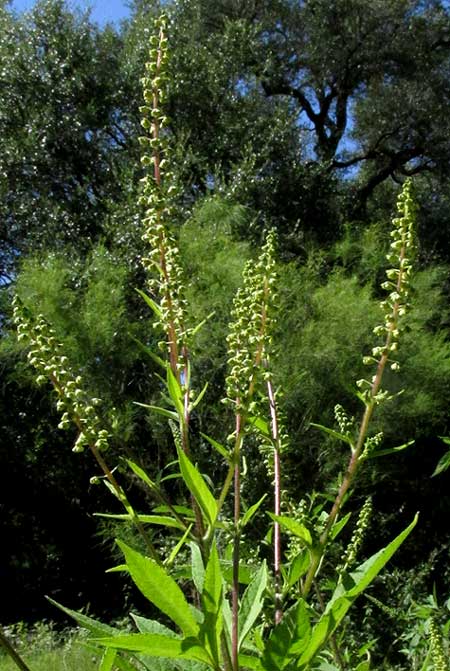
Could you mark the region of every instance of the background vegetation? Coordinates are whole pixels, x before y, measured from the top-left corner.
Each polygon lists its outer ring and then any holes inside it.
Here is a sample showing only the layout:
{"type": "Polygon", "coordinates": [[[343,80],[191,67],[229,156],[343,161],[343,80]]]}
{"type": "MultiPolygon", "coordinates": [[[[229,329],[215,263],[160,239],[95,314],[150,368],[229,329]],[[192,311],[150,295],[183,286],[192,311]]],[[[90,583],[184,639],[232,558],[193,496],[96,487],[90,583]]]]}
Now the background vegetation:
{"type": "MultiPolygon", "coordinates": [[[[413,174],[419,207],[417,268],[412,313],[400,353],[402,376],[389,382],[392,390],[406,390],[383,408],[386,448],[414,439],[414,446],[389,461],[377,460],[360,481],[356,501],[372,495],[376,512],[365,545],[370,553],[421,510],[420,524],[396,559],[397,569],[378,582],[373,593],[390,607],[403,609],[406,619],[434,590],[440,607],[449,596],[449,472],[430,478],[446,448],[439,437],[449,435],[450,359],[449,325],[450,9],[440,0],[349,0],[185,1],[162,3],[171,13],[172,67],[168,105],[181,190],[175,215],[188,285],[189,308],[196,319],[215,313],[197,343],[195,375],[209,383],[205,408],[193,420],[192,430],[227,438],[220,403],[225,372],[225,335],[231,303],[245,260],[254,257],[264,232],[273,225],[279,232],[281,256],[277,377],[284,382],[286,422],[291,438],[285,466],[299,499],[312,489],[321,493],[345,462],[336,443],[325,443],[309,422],[331,425],[336,401],[357,412],[353,381],[365,375],[360,356],[372,347],[371,331],[379,318],[377,289],[386,266],[389,220],[400,181],[413,174]]],[[[135,342],[136,337],[156,350],[158,337],[134,289],[142,285],[139,194],[140,78],[158,2],[135,0],[129,22],[100,28],[59,0],[46,0],[25,16],[13,14],[6,1],[0,2],[0,218],[0,460],[4,474],[1,499],[0,622],[57,617],[44,598],[45,593],[74,608],[85,607],[108,618],[123,613],[125,602],[140,603],[114,573],[106,578],[108,589],[95,588],[111,558],[112,529],[92,517],[95,510],[116,510],[107,492],[88,484],[94,468],[88,458],[74,458],[69,448],[77,436],[59,431],[48,388],[37,388],[10,329],[10,299],[14,289],[51,321],[94,394],[106,399],[117,454],[135,454],[155,476],[171,458],[164,423],[149,417],[132,402],[157,400],[160,390],[152,361],[135,342]]],[[[378,618],[375,606],[360,617],[372,637],[390,637],[389,663],[400,664],[404,658],[394,640],[404,635],[378,618]]],[[[263,473],[252,472],[247,481],[255,500],[264,488],[263,473]]],[[[128,483],[143,510],[147,502],[136,482],[128,483]]]]}

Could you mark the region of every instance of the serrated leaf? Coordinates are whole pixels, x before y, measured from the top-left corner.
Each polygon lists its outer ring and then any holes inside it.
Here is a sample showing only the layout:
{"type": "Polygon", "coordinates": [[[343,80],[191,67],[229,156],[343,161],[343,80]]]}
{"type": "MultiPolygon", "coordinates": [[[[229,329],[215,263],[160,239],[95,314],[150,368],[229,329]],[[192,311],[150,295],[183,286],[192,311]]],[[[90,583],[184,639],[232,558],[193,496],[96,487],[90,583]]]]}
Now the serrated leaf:
{"type": "Polygon", "coordinates": [[[298,657],[309,644],[311,633],[309,618],[307,607],[303,599],[298,599],[300,600],[285,613],[282,620],[272,631],[266,643],[264,652],[262,656],[261,663],[262,667],[267,671],[280,671],[288,665],[294,658],[298,657]]]}
{"type": "Polygon", "coordinates": [[[294,535],[302,539],[305,544],[309,547],[311,547],[313,543],[311,534],[309,530],[304,525],[289,517],[283,516],[279,516],[269,512],[269,516],[276,522],[277,522],[285,529],[294,535]]]}
{"type": "Polygon", "coordinates": [[[155,657],[170,658],[179,658],[190,659],[200,661],[212,666],[212,660],[204,649],[199,646],[195,639],[188,639],[174,638],[160,634],[142,633],[135,634],[127,634],[111,637],[94,639],[95,642],[102,646],[119,650],[126,650],[155,657]]]}
{"type": "Polygon", "coordinates": [[[192,463],[182,450],[177,449],[180,465],[181,474],[189,490],[195,498],[207,521],[211,526],[214,525],[218,512],[217,503],[209,489],[202,475],[192,463]]]}
{"type": "Polygon", "coordinates": [[[310,643],[300,659],[298,669],[304,668],[314,657],[338,626],[347,613],[350,607],[358,595],[363,592],[378,574],[408,536],[417,523],[418,518],[417,514],[412,523],[387,546],[375,554],[362,564],[353,572],[345,578],[344,582],[339,584],[327,605],[324,613],[313,629],[310,643]]]}
{"type": "Polygon", "coordinates": [[[79,625],[92,633],[96,636],[113,636],[121,633],[119,629],[112,627],[83,614],[65,607],[49,597],[46,597],[49,602],[66,614],[73,618],[79,625]]]}
{"type": "Polygon", "coordinates": [[[264,561],[256,575],[246,589],[242,598],[239,610],[239,634],[238,649],[240,649],[243,642],[254,624],[262,609],[263,603],[263,596],[267,583],[267,571],[266,562],[264,561]]]}
{"type": "Polygon", "coordinates": [[[186,636],[195,636],[198,632],[198,626],[193,617],[188,604],[182,591],[175,581],[168,575],[166,571],[153,560],[142,555],[128,546],[123,541],[117,540],[119,546],[124,554],[129,571],[133,580],[138,588],[146,598],[165,614],[183,631],[186,636]]]}
{"type": "Polygon", "coordinates": [[[155,620],[151,620],[147,618],[131,613],[130,615],[137,627],[140,633],[145,633],[160,634],[174,638],[180,638],[176,633],[164,625],[159,622],[155,620]]]}
{"type": "Polygon", "coordinates": [[[241,523],[242,529],[248,523],[255,514],[267,496],[267,494],[264,494],[259,501],[252,505],[245,513],[242,518],[241,523]]]}

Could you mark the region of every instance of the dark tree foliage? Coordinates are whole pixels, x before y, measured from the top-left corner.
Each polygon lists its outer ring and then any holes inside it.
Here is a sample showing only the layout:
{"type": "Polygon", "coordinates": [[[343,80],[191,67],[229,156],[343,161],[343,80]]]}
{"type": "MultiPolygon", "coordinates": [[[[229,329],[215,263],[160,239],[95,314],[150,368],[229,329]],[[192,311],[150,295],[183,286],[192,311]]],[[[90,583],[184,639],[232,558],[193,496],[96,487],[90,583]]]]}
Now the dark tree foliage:
{"type": "MultiPolygon", "coordinates": [[[[154,16],[162,6],[171,14],[171,72],[168,104],[178,177],[183,187],[176,224],[182,222],[180,241],[189,284],[188,295],[194,322],[217,312],[195,341],[195,376],[209,381],[205,407],[193,418],[193,439],[203,451],[199,430],[213,430],[225,441],[227,433],[220,400],[225,368],[225,334],[231,300],[244,262],[269,225],[279,229],[283,267],[281,275],[278,373],[286,387],[286,420],[294,440],[286,459],[300,497],[312,481],[320,490],[327,474],[340,472],[342,453],[307,427],[312,420],[332,425],[334,402],[346,401],[351,412],[358,412],[352,385],[362,373],[361,354],[370,351],[386,251],[386,227],[400,180],[413,173],[419,202],[419,263],[425,269],[414,288],[418,305],[405,341],[403,373],[407,390],[387,412],[389,446],[415,436],[417,450],[389,470],[369,469],[360,494],[375,493],[382,510],[389,491],[396,506],[417,509],[410,482],[418,489],[425,469],[427,481],[423,487],[427,521],[436,540],[449,506],[441,483],[436,489],[442,495],[433,513],[433,482],[427,478],[445,448],[435,436],[448,434],[450,359],[448,343],[448,266],[433,267],[449,260],[450,72],[450,8],[444,0],[181,0],[170,2],[135,0],[129,22],[101,28],[61,0],[39,1],[31,14],[17,15],[0,0],[0,404],[0,461],[9,474],[2,502],[3,535],[12,556],[2,555],[2,579],[23,587],[23,605],[39,615],[41,594],[66,581],[68,599],[79,589],[91,598],[93,587],[81,579],[93,569],[82,548],[95,546],[93,521],[83,515],[108,506],[86,486],[92,472],[89,459],[76,459],[70,451],[72,436],[59,433],[48,396],[35,388],[8,331],[9,286],[15,285],[28,301],[51,320],[94,393],[104,398],[108,421],[115,415],[116,456],[133,449],[154,474],[166,463],[169,440],[162,422],[148,416],[131,401],[158,402],[159,388],[153,364],[132,338],[136,337],[155,350],[158,337],[133,287],[142,286],[140,212],[136,203],[141,174],[138,143],[142,76],[154,16]],[[62,510],[78,542],[61,533],[52,516],[55,509],[62,510]]],[[[426,536],[423,532],[411,561],[427,559],[426,536]]],[[[248,500],[263,480],[260,471],[249,479],[248,500]]],[[[4,601],[5,612],[25,617],[24,610],[12,611],[13,591],[4,601]]]]}

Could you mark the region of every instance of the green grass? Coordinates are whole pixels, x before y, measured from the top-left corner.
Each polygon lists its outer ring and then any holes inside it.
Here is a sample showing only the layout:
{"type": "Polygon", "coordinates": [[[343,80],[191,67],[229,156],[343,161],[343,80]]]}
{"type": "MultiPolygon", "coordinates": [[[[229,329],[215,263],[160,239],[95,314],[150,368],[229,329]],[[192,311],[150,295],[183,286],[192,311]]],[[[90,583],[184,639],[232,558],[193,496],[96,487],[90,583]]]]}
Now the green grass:
{"type": "MultiPolygon", "coordinates": [[[[99,658],[83,644],[85,639],[82,633],[72,630],[65,631],[61,633],[56,633],[51,624],[45,623],[39,623],[30,628],[22,623],[3,628],[6,635],[23,660],[29,667],[31,671],[97,671],[99,664],[99,658]]],[[[18,671],[18,667],[12,659],[0,647],[0,671],[18,671]]]]}

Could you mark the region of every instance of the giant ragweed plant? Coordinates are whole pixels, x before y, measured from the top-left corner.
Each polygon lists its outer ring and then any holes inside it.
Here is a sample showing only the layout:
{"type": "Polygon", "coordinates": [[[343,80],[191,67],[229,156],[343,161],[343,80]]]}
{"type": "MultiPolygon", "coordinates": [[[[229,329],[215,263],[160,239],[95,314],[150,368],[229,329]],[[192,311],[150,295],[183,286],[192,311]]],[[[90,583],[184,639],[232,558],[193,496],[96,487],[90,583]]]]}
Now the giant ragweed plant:
{"type": "Polygon", "coordinates": [[[205,434],[205,438],[225,462],[224,482],[212,483],[199,469],[190,446],[190,413],[204,397],[205,386],[195,399],[190,386],[189,339],[195,330],[187,330],[181,264],[171,225],[177,187],[170,166],[170,138],[163,108],[168,75],[167,20],[164,16],[157,21],[143,84],[145,105],[141,108],[146,135],[141,140],[145,173],[142,184],[144,264],[148,272],[147,293],[140,292],[155,315],[155,324],[164,332],[163,355],[155,357],[164,372],[169,407],[145,406],[167,418],[174,437],[174,452],[187,503],[183,506],[172,504],[163,490],[139,465],[129,460],[128,465],[158,500],[158,506],[147,515],[136,514],[103,457],[109,436],[97,412],[97,401],[85,395],[81,378],[73,374],[54,333],[42,318],[34,318],[17,300],[14,314],[19,334],[30,346],[29,358],[41,381],[49,378],[57,393],[62,426],[74,422],[79,431],[76,450],[88,445],[96,458],[109,485],[125,506],[125,518],[133,521],[145,538],[147,523],[165,526],[170,547],[167,557],[160,557],[149,540],[146,555],[118,541],[125,558],[123,569],[162,617],[155,621],[134,615],[137,633],[124,633],[62,607],[93,634],[92,645],[104,652],[100,670],[162,669],[236,671],[242,668],[260,671],[304,671],[317,668],[327,650],[342,669],[342,653],[335,635],[353,602],[370,584],[414,528],[416,519],[386,547],[358,566],[354,566],[369,519],[369,503],[364,506],[343,560],[325,575],[331,595],[325,603],[320,572],[330,545],[349,519],[340,515],[362,463],[376,452],[383,437],[370,435],[370,422],[375,408],[389,396],[381,387],[386,366],[399,369],[395,358],[406,308],[413,241],[413,208],[410,183],[406,182],[398,203],[399,216],[394,220],[387,281],[388,299],[383,303],[384,319],[375,332],[385,340],[374,348],[368,362],[376,368],[371,379],[358,382],[358,394],[364,408],[359,424],[340,406],[335,407],[339,430],[319,427],[350,447],[350,459],[330,509],[322,505],[319,517],[294,504],[281,515],[281,432],[271,366],[275,284],[275,235],[270,232],[257,260],[245,268],[242,288],[235,298],[228,340],[229,366],[226,385],[227,405],[233,409],[234,427],[227,446],[205,434]],[[249,431],[258,430],[273,452],[274,494],[241,511],[241,462],[243,445],[249,431]],[[240,551],[242,529],[272,500],[268,533],[273,537],[272,571],[263,560],[248,566],[240,551]],[[298,553],[282,552],[281,529],[290,537],[289,548],[296,539],[298,553]],[[189,546],[191,559],[173,572],[174,562],[189,546]],[[227,559],[229,538],[232,546],[231,572],[227,559]],[[226,518],[229,499],[234,512],[231,521],[226,518]],[[274,603],[267,607],[267,594],[274,595],[274,603]]]}

